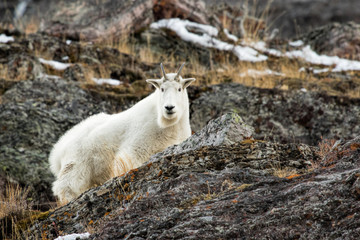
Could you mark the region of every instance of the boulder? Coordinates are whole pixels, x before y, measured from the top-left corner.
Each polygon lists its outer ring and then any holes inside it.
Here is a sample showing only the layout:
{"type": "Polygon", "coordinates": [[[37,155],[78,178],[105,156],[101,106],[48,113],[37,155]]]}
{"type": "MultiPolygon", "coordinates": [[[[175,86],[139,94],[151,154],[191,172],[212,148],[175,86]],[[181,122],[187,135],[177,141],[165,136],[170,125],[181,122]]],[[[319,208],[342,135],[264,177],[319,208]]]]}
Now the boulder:
{"type": "MultiPolygon", "coordinates": [[[[360,220],[356,213],[360,210],[359,195],[360,183],[360,136],[349,141],[343,141],[327,146],[328,151],[303,144],[283,144],[247,139],[227,145],[226,141],[216,146],[206,146],[198,147],[194,141],[193,150],[158,157],[156,161],[148,163],[121,176],[113,178],[101,186],[89,190],[70,203],[46,214],[46,218],[33,221],[25,233],[27,239],[52,238],[62,235],[90,231],[89,239],[114,239],[118,238],[139,239],[207,238],[212,239],[235,239],[239,238],[252,239],[268,238],[273,239],[292,239],[296,238],[317,239],[332,239],[341,238],[350,239],[360,234],[359,226],[360,220]]],[[[229,117],[218,118],[218,129],[208,126],[210,136],[226,126],[229,117]]]]}
{"type": "MultiPolygon", "coordinates": [[[[27,1],[24,13],[16,21],[22,24],[16,24],[18,28],[24,31],[28,22],[32,21],[39,22],[38,27],[38,31],[47,33],[50,35],[73,40],[92,41],[105,41],[109,43],[115,42],[128,36],[140,32],[146,28],[155,20],[162,18],[178,17],[204,23],[208,23],[208,16],[203,1],[199,0],[193,1],[174,1],[160,0],[156,1],[148,0],[129,0],[121,1],[111,0],[99,1],[93,0],[84,2],[71,0],[49,1],[39,0],[41,1],[27,1]]],[[[13,15],[12,11],[9,11],[9,16],[13,15]]]]}
{"type": "Polygon", "coordinates": [[[355,60],[360,60],[360,24],[353,22],[348,22],[343,24],[337,23],[333,23],[323,26],[317,28],[309,32],[302,37],[305,43],[310,45],[317,53],[322,54],[355,60]]]}
{"type": "Polygon", "coordinates": [[[82,89],[79,84],[68,82],[63,79],[56,77],[49,77],[43,76],[30,81],[25,81],[19,82],[11,87],[1,96],[2,102],[0,105],[0,175],[5,175],[13,182],[30,189],[30,195],[36,208],[45,209],[49,208],[48,202],[55,201],[51,191],[51,183],[54,179],[49,169],[49,165],[47,159],[52,146],[65,131],[85,118],[93,114],[100,112],[111,112],[114,108],[107,102],[97,101],[87,92],[82,89]]]}
{"type": "Polygon", "coordinates": [[[330,96],[315,92],[308,92],[304,89],[296,91],[283,91],[275,89],[263,89],[244,86],[240,84],[232,83],[212,86],[210,90],[201,94],[199,98],[195,99],[191,104],[191,123],[193,131],[197,131],[205,126],[210,119],[218,117],[227,112],[231,111],[235,111],[243,118],[246,123],[255,128],[254,138],[269,140],[282,143],[293,142],[299,142],[312,145],[316,145],[323,139],[352,139],[360,134],[360,124],[358,116],[360,116],[360,100],[343,97],[330,96]]]}
{"type": "MultiPolygon", "coordinates": [[[[266,28],[269,33],[275,29],[279,29],[277,37],[281,39],[296,38],[300,35],[306,33],[315,28],[337,22],[341,23],[345,23],[349,21],[360,23],[360,2],[356,0],[345,0],[341,1],[335,0],[329,0],[325,1],[321,0],[285,0],[262,1],[260,2],[256,0],[226,0],[225,2],[233,8],[247,9],[248,13],[253,17],[263,18],[266,22],[266,28]]],[[[222,7],[224,1],[204,0],[208,8],[215,5],[216,6],[222,7]]]]}
{"type": "Polygon", "coordinates": [[[205,24],[209,24],[209,19],[207,15],[206,16],[207,11],[205,8],[205,3],[201,0],[181,0],[183,1],[177,0],[154,0],[153,12],[155,21],[162,19],[174,18],[187,19],[191,21],[200,23],[205,24]]]}
{"type": "MultiPolygon", "coordinates": [[[[170,147],[161,154],[154,155],[150,162],[121,176],[113,178],[101,186],[89,190],[68,204],[49,212],[46,219],[33,222],[29,229],[29,239],[34,239],[40,236],[50,238],[54,238],[60,234],[80,233],[86,231],[88,226],[93,226],[94,234],[91,238],[132,238],[140,237],[145,238],[164,238],[185,237],[189,234],[207,234],[202,230],[205,223],[221,225],[208,232],[222,238],[231,234],[240,234],[235,226],[238,225],[237,220],[244,211],[229,211],[230,204],[241,208],[242,204],[237,204],[244,196],[247,191],[251,197],[251,192],[257,189],[262,192],[274,185],[284,186],[289,180],[276,177],[274,167],[294,169],[294,173],[304,173],[311,164],[311,160],[317,159],[315,149],[302,144],[288,144],[284,145],[250,139],[251,129],[235,114],[227,114],[211,122],[200,132],[191,136],[183,145],[183,152],[170,147]]],[[[258,193],[254,198],[260,197],[263,193],[258,193]]],[[[261,197],[258,202],[267,197],[261,197]]],[[[252,200],[246,199],[249,204],[252,200]]]]}
{"type": "Polygon", "coordinates": [[[253,127],[250,126],[245,123],[240,116],[235,113],[227,113],[215,119],[210,120],[208,124],[202,129],[195,133],[189,138],[180,144],[169,147],[163,151],[154,155],[150,158],[150,162],[168,155],[180,154],[188,151],[193,150],[200,148],[204,146],[219,146],[223,145],[225,146],[229,145],[248,139],[253,139],[252,136],[254,131],[253,127]]]}

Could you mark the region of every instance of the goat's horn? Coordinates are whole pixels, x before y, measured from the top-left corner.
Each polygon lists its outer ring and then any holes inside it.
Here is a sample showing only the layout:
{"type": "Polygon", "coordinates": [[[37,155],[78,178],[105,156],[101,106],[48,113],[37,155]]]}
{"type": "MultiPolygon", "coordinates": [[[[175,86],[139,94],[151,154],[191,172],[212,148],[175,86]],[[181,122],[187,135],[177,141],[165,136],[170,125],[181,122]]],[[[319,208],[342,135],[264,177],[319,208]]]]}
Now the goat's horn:
{"type": "Polygon", "coordinates": [[[183,67],[184,67],[185,63],[185,61],[180,67],[175,77],[176,80],[179,76],[181,72],[183,67]]]}
{"type": "Polygon", "coordinates": [[[167,77],[162,63],[160,63],[161,70],[163,75],[164,79],[167,80],[167,77]]]}

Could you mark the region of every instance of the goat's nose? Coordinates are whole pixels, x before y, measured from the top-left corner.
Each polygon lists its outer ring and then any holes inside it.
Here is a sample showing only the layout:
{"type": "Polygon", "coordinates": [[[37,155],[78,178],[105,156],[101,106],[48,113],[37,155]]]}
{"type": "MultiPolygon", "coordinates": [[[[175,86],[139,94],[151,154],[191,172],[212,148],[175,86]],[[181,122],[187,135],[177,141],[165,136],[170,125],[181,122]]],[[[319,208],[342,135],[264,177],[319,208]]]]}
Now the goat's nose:
{"type": "Polygon", "coordinates": [[[172,111],[173,110],[175,106],[169,105],[164,107],[166,108],[165,109],[168,111],[172,111]]]}

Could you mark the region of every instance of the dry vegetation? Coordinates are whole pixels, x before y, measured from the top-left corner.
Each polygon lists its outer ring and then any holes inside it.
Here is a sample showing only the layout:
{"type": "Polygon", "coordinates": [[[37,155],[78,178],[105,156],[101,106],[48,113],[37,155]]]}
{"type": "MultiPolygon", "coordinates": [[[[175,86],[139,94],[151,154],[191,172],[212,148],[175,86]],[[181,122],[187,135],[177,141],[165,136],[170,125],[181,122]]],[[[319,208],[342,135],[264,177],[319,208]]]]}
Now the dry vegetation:
{"type": "Polygon", "coordinates": [[[12,185],[7,185],[3,195],[0,193],[0,218],[2,227],[1,228],[1,235],[4,235],[10,231],[12,232],[13,239],[17,239],[18,233],[19,235],[19,230],[16,224],[23,216],[25,216],[27,211],[31,209],[31,205],[27,199],[28,191],[27,189],[22,189],[21,187],[12,185]]]}
{"type": "MultiPolygon", "coordinates": [[[[360,98],[360,74],[357,72],[351,72],[345,73],[349,76],[353,76],[351,85],[353,86],[346,89],[336,87],[343,82],[343,77],[329,77],[330,73],[315,74],[311,71],[299,71],[300,68],[310,69],[311,65],[300,60],[283,57],[279,57],[269,56],[267,61],[255,63],[238,61],[233,57],[229,57],[230,53],[224,53],[213,56],[210,50],[210,55],[209,60],[210,66],[204,66],[191,52],[186,53],[188,65],[183,71],[184,75],[195,76],[198,80],[194,85],[200,86],[217,84],[227,82],[235,82],[250,86],[265,88],[276,88],[284,90],[298,90],[303,88],[312,91],[318,91],[325,92],[331,95],[347,96],[353,98],[360,98]]],[[[180,59],[173,54],[156,52],[152,49],[150,35],[146,35],[146,44],[142,44],[140,48],[130,37],[125,37],[121,39],[117,39],[111,36],[104,42],[98,44],[99,47],[109,47],[117,49],[121,52],[133,56],[141,62],[154,65],[162,62],[174,69],[178,67],[180,59]]],[[[260,5],[255,1],[253,6],[249,6],[247,0],[243,5],[239,7],[238,13],[234,10],[233,14],[240,14],[244,20],[237,29],[242,35],[239,41],[254,42],[261,40],[270,34],[268,29],[272,25],[267,20],[270,10],[271,0],[268,0],[265,9],[260,11],[255,6],[260,5]]],[[[84,79],[86,84],[95,84],[91,78],[110,78],[110,71],[107,66],[98,66],[95,68],[82,63],[84,67],[84,79]]],[[[17,69],[17,75],[14,75],[5,64],[0,65],[0,79],[5,79],[13,81],[18,81],[26,78],[28,69],[24,65],[23,69],[17,69]]],[[[25,34],[35,33],[38,29],[39,23],[39,19],[33,19],[26,22],[16,22],[17,28],[22,29],[25,34]]],[[[234,25],[224,12],[221,21],[224,28],[234,28],[234,25]]],[[[42,51],[33,53],[36,56],[51,60],[51,56],[45,56],[46,52],[42,51]]],[[[14,26],[1,26],[4,28],[14,28],[14,26]]],[[[46,68],[47,72],[53,73],[53,70],[46,68]]],[[[81,45],[89,44],[82,40],[81,45]]]]}
{"type": "MultiPolygon", "coordinates": [[[[360,98],[360,94],[359,87],[354,89],[350,89],[344,92],[334,90],[331,85],[341,82],[343,79],[333,79],[326,77],[326,74],[316,75],[310,72],[300,72],[299,69],[304,66],[308,68],[307,64],[299,60],[290,60],[286,58],[280,58],[270,57],[268,61],[264,61],[259,63],[241,62],[230,61],[226,54],[218,60],[216,69],[212,64],[209,68],[204,66],[190,53],[187,66],[183,71],[184,75],[194,75],[199,79],[194,84],[199,86],[217,84],[227,82],[236,82],[249,86],[253,86],[263,88],[277,88],[285,90],[306,88],[310,90],[323,91],[333,95],[341,95],[356,98],[360,98]],[[280,74],[259,74],[267,71],[267,69],[280,74]]],[[[31,206],[27,200],[28,190],[19,187],[7,186],[4,195],[0,195],[0,220],[10,216],[12,222],[11,229],[15,240],[19,235],[15,222],[18,221],[17,216],[24,216],[26,211],[30,210],[31,206]]],[[[104,47],[111,47],[119,50],[120,52],[135,56],[141,62],[155,64],[163,62],[175,69],[178,67],[179,63],[173,54],[167,55],[152,51],[149,38],[146,45],[139,50],[136,50],[135,44],[127,38],[115,40],[111,38],[106,42],[100,45],[104,47]]],[[[19,81],[25,79],[29,70],[25,67],[17,69],[15,76],[6,64],[0,64],[0,79],[5,79],[11,81],[19,81]]],[[[264,29],[269,26],[259,24],[256,21],[248,21],[246,25],[247,31],[243,39],[249,42],[259,40],[264,29]]],[[[105,78],[110,78],[110,71],[104,66],[99,66],[98,69],[92,69],[84,64],[85,68],[89,70],[85,73],[84,82],[93,84],[92,77],[105,78]]],[[[325,140],[319,144],[319,155],[325,161],[329,161],[333,158],[324,158],[332,152],[335,141],[331,140],[325,140]]],[[[296,170],[288,168],[273,167],[273,175],[282,178],[290,178],[298,176],[296,170]]],[[[37,32],[39,21],[34,19],[26,23],[19,22],[17,27],[23,30],[25,34],[37,32]]],[[[349,75],[354,76],[354,82],[360,87],[360,74],[357,72],[350,72],[349,75]]],[[[255,18],[265,21],[269,10],[268,9],[255,18]]],[[[254,9],[245,13],[250,20],[254,18],[256,12],[254,9]]],[[[224,27],[228,27],[230,21],[224,17],[222,21],[224,27]]],[[[203,199],[211,198],[214,195],[210,191],[203,199]]],[[[313,169],[319,168],[319,163],[313,162],[313,169]]],[[[0,26],[0,28],[12,29],[15,26],[0,26]]],[[[40,56],[44,53],[35,53],[35,56],[40,56]]],[[[2,226],[3,235],[6,227],[2,226]]],[[[212,63],[212,58],[208,60],[212,63]]]]}

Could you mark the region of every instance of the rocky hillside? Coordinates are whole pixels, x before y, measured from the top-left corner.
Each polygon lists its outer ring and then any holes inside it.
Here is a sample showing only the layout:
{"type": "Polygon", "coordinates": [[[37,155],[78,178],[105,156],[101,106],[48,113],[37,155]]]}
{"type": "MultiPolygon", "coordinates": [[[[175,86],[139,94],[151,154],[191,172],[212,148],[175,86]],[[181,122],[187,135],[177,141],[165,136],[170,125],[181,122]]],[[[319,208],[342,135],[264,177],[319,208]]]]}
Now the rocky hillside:
{"type": "MultiPolygon", "coordinates": [[[[0,49],[0,209],[13,209],[12,204],[5,201],[9,196],[7,186],[25,188],[23,199],[27,207],[0,213],[0,239],[52,239],[66,234],[83,233],[90,239],[166,239],[171,238],[252,239],[355,239],[360,236],[358,211],[360,164],[360,77],[359,20],[354,16],[354,22],[346,22],[351,15],[360,16],[354,7],[346,7],[352,1],[345,1],[341,7],[348,10],[347,16],[334,10],[341,4],[333,0],[324,7],[321,1],[311,2],[326,13],[319,21],[314,21],[315,15],[310,11],[307,19],[302,7],[305,2],[287,1],[287,5],[274,0],[269,11],[269,18],[246,11],[243,4],[239,9],[231,0],[225,4],[212,1],[146,1],[43,1],[5,1],[0,4],[0,49]],[[191,126],[194,133],[188,140],[151,157],[148,163],[86,192],[65,206],[58,206],[50,188],[54,178],[49,170],[48,155],[53,145],[65,131],[89,116],[100,112],[115,113],[125,110],[153,91],[144,79],[160,77],[160,61],[172,72],[182,62],[188,63],[182,73],[187,77],[196,77],[196,84],[189,87],[191,126]],[[278,13],[288,8],[284,16],[303,20],[301,35],[294,34],[294,28],[269,23],[274,17],[271,12],[278,13]],[[274,28],[278,28],[280,35],[273,35],[274,28]]],[[[266,5],[257,5],[258,11],[264,11],[266,5]]]]}
{"type": "Polygon", "coordinates": [[[329,152],[322,152],[318,149],[302,144],[281,144],[255,140],[251,138],[252,130],[237,114],[228,114],[210,122],[206,127],[178,146],[153,156],[149,163],[122,176],[113,179],[101,186],[88,191],[69,204],[48,213],[44,220],[33,222],[25,234],[29,239],[50,238],[72,233],[92,232],[90,239],[169,239],[207,238],[214,239],[223,238],[232,239],[236,238],[257,239],[265,237],[273,239],[291,239],[295,238],[316,239],[333,239],[338,238],[349,239],[360,234],[359,229],[360,220],[356,213],[360,207],[358,201],[360,168],[359,164],[360,152],[360,138],[345,142],[339,142],[329,152]]]}

